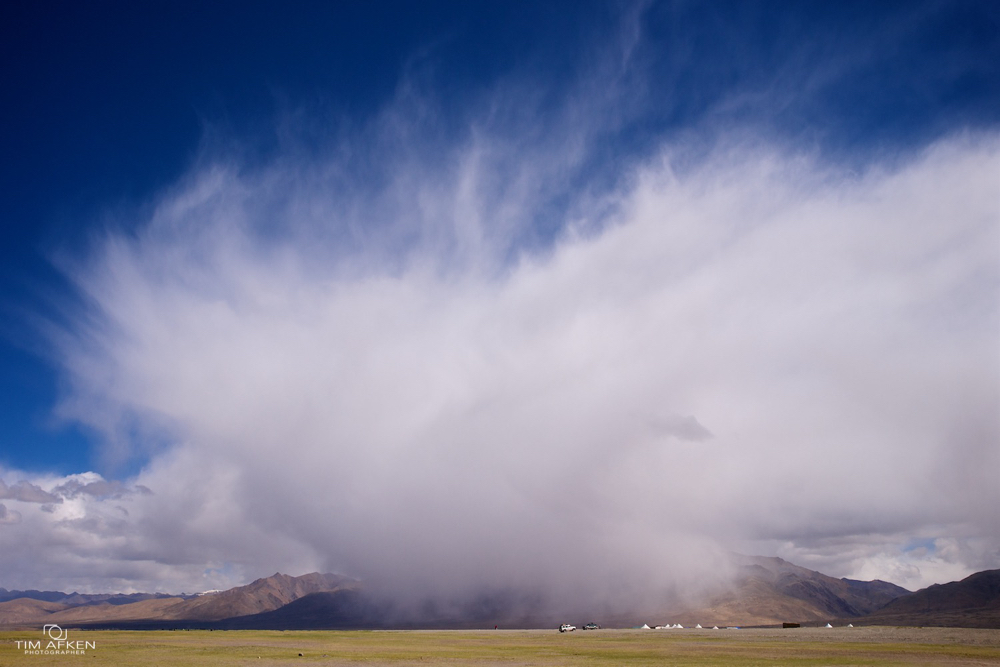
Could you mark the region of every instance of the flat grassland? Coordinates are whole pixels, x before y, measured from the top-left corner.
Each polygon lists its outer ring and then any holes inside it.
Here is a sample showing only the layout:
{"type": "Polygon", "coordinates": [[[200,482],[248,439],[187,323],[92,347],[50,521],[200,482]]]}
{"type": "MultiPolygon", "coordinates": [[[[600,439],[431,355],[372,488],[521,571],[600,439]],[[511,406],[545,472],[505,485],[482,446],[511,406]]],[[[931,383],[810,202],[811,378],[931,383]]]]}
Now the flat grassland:
{"type": "Polygon", "coordinates": [[[223,665],[339,665],[396,666],[423,665],[584,666],[631,665],[1000,665],[1000,630],[931,628],[860,627],[825,629],[818,628],[717,630],[596,630],[561,634],[554,630],[407,631],[69,631],[69,642],[91,642],[97,646],[81,655],[25,654],[16,641],[42,641],[42,651],[48,642],[38,630],[0,632],[0,666],[87,665],[91,667],[142,665],[223,665]]]}

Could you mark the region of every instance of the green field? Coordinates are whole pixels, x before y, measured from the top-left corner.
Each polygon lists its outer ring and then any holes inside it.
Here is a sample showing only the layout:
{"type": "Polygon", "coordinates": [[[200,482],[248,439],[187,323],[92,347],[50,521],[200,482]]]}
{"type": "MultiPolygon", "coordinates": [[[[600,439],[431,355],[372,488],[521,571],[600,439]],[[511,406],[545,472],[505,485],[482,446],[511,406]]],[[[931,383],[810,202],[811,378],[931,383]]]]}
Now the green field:
{"type": "Polygon", "coordinates": [[[288,632],[256,631],[69,631],[70,642],[89,642],[96,647],[80,655],[26,655],[15,642],[40,641],[43,651],[47,642],[38,630],[0,632],[0,666],[87,665],[91,667],[141,665],[488,665],[812,665],[1000,665],[1000,631],[932,628],[866,628],[765,630],[603,630],[560,634],[556,630],[510,631],[318,631],[288,632]]]}

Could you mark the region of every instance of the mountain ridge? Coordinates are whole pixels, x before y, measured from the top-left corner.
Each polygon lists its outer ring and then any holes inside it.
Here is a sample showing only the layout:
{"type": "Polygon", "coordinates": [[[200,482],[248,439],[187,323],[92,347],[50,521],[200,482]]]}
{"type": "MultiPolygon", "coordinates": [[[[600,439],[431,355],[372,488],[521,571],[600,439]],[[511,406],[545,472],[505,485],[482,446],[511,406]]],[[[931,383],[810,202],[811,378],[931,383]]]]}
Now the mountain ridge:
{"type": "Polygon", "coordinates": [[[68,593],[60,591],[20,590],[8,590],[0,587],[0,603],[18,599],[31,599],[74,606],[84,604],[95,604],[106,603],[115,605],[132,603],[148,599],[176,597],[188,598],[196,596],[183,594],[177,596],[163,593],[138,593],[126,594],[118,593],[84,594],[76,592],[68,593]]]}
{"type": "Polygon", "coordinates": [[[861,620],[862,624],[988,628],[1000,628],[1000,569],[977,572],[959,581],[933,585],[907,596],[895,599],[861,620]]]}
{"type": "Polygon", "coordinates": [[[727,588],[710,595],[700,604],[690,604],[666,620],[684,625],[695,624],[727,626],[774,625],[786,622],[810,623],[844,617],[859,617],[869,614],[897,597],[907,595],[910,591],[891,583],[878,580],[868,582],[836,578],[796,565],[777,557],[750,556],[732,553],[731,558],[736,573],[727,588]]]}
{"type": "MultiPolygon", "coordinates": [[[[130,603],[111,602],[115,595],[82,596],[62,593],[59,602],[26,597],[0,602],[0,626],[28,626],[55,623],[65,627],[132,629],[198,628],[211,629],[320,629],[439,628],[512,627],[547,627],[560,622],[565,613],[555,614],[503,596],[475,601],[463,606],[441,608],[429,603],[408,614],[388,601],[379,602],[368,596],[360,582],[340,575],[315,573],[293,576],[277,573],[228,590],[184,597],[153,594],[130,603]]],[[[839,579],[772,557],[733,555],[734,577],[697,603],[682,607],[666,605],[659,611],[610,614],[598,618],[585,610],[570,616],[597,620],[606,626],[631,627],[642,623],[657,624],[766,626],[788,622],[816,624],[834,621],[871,625],[939,625],[1000,628],[1000,570],[979,572],[959,582],[935,585],[914,593],[888,582],[839,579]]]]}
{"type": "MultiPolygon", "coordinates": [[[[22,598],[0,602],[0,625],[43,621],[68,626],[102,623],[123,623],[139,621],[187,621],[210,622],[272,611],[308,594],[333,591],[358,585],[356,581],[339,575],[311,573],[295,577],[275,572],[272,576],[221,592],[195,596],[173,596],[149,597],[125,604],[114,604],[97,596],[75,605],[29,598],[22,598]],[[37,611],[34,617],[29,616],[31,610],[37,611]],[[46,607],[40,603],[59,606],[46,607]]],[[[60,600],[71,600],[73,595],[65,595],[60,600]]]]}

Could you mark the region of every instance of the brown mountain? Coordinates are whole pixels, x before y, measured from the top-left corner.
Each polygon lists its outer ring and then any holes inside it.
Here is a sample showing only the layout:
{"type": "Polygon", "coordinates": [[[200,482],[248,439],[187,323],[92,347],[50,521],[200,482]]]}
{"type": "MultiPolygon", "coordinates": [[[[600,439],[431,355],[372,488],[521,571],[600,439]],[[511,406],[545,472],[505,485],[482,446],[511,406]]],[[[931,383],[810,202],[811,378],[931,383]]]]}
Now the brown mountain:
{"type": "Polygon", "coordinates": [[[223,592],[208,594],[183,602],[176,618],[206,620],[215,620],[255,614],[274,610],[308,594],[335,591],[356,586],[357,582],[348,578],[332,574],[312,573],[296,577],[277,573],[270,577],[259,579],[248,585],[231,589],[223,592]]]}
{"type": "Polygon", "coordinates": [[[150,618],[170,618],[178,610],[182,610],[186,599],[177,597],[164,598],[147,600],[123,605],[113,605],[108,603],[80,605],[52,613],[45,618],[44,622],[57,624],[69,627],[79,624],[97,621],[111,621],[132,620],[150,618]]]}
{"type": "Polygon", "coordinates": [[[869,614],[897,597],[909,594],[907,590],[893,584],[877,580],[868,582],[834,578],[793,564],[779,558],[746,556],[733,554],[736,574],[731,584],[711,597],[702,605],[692,607],[675,614],[664,622],[679,622],[685,625],[770,625],[786,622],[809,623],[841,618],[854,618],[869,614]]]}
{"type": "Polygon", "coordinates": [[[1000,570],[988,570],[973,574],[961,581],[931,586],[904,597],[894,600],[863,619],[864,624],[919,626],[1000,628],[1000,570]]]}
{"type": "Polygon", "coordinates": [[[43,618],[53,613],[66,609],[66,605],[47,601],[28,598],[20,598],[0,603],[0,625],[20,625],[32,623],[39,618],[43,618]]]}
{"type": "Polygon", "coordinates": [[[259,579],[248,585],[217,593],[206,594],[191,598],[173,597],[143,600],[128,604],[85,604],[73,607],[38,601],[17,600],[0,604],[0,611],[6,605],[21,603],[16,619],[13,611],[6,617],[0,613],[0,624],[56,623],[67,627],[96,624],[118,624],[138,622],[190,621],[209,622],[272,611],[308,594],[349,589],[357,585],[355,581],[338,575],[313,573],[296,577],[277,573],[270,577],[259,579]]]}

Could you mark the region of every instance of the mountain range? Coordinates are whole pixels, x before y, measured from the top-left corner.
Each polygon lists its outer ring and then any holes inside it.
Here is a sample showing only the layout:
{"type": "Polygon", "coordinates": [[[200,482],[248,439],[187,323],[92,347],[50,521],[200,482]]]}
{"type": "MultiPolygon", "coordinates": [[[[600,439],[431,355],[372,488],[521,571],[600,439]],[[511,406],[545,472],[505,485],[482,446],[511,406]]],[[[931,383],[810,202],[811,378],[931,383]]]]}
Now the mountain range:
{"type": "MultiPolygon", "coordinates": [[[[29,624],[41,621],[67,627],[93,626],[112,627],[150,626],[187,627],[194,621],[205,627],[228,619],[248,617],[278,609],[308,595],[320,592],[335,592],[357,586],[358,582],[340,575],[313,573],[296,577],[277,573],[269,577],[259,579],[248,585],[227,590],[191,596],[139,595],[131,602],[110,601],[103,596],[90,596],[49,592],[23,591],[20,598],[0,603],[0,625],[29,624]]],[[[7,597],[17,592],[8,592],[7,597]]]]}
{"type": "Polygon", "coordinates": [[[773,625],[785,622],[810,623],[839,618],[862,618],[899,597],[908,595],[910,591],[891,583],[878,580],[866,581],[834,578],[775,557],[746,556],[734,554],[731,559],[736,568],[736,575],[727,586],[707,600],[705,604],[682,610],[671,617],[685,626],[697,624],[726,626],[773,625]]]}
{"type": "MultiPolygon", "coordinates": [[[[430,604],[421,606],[419,614],[404,612],[390,603],[374,601],[357,580],[333,574],[312,573],[296,577],[278,573],[226,591],[180,596],[159,594],[89,595],[51,591],[0,591],[0,627],[37,626],[50,622],[65,627],[136,629],[276,629],[429,628],[524,627],[549,627],[564,621],[532,608],[522,600],[504,596],[484,597],[462,607],[442,609],[430,604]]],[[[696,625],[773,625],[785,622],[820,625],[829,621],[859,625],[932,625],[1000,628],[1000,570],[983,571],[958,582],[934,586],[912,593],[889,582],[837,579],[777,558],[734,556],[736,573],[729,583],[702,600],[702,604],[665,608],[644,619],[621,615],[593,620],[585,609],[579,615],[607,626],[626,627],[640,623],[696,625]]]]}
{"type": "Polygon", "coordinates": [[[1000,570],[988,570],[975,573],[960,581],[943,584],[936,584],[909,595],[900,597],[890,602],[871,614],[866,620],[872,624],[889,625],[909,625],[955,627],[1000,628],[1000,570]]]}

